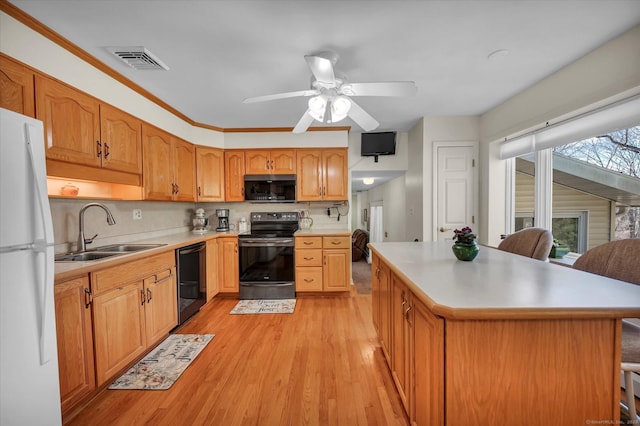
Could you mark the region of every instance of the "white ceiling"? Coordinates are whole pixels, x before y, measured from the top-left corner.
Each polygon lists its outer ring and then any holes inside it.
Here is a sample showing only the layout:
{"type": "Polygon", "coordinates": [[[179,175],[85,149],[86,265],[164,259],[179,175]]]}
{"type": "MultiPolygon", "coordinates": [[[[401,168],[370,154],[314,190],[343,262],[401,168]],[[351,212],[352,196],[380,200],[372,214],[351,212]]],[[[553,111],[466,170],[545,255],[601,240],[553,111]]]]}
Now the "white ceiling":
{"type": "Polygon", "coordinates": [[[385,171],[381,170],[374,170],[370,171],[351,171],[351,191],[354,192],[367,191],[401,176],[405,175],[405,171],[389,170],[385,171]],[[372,177],[375,181],[371,184],[364,184],[363,179],[372,177]]]}
{"type": "MultiPolygon", "coordinates": [[[[96,0],[8,0],[15,5],[196,122],[226,128],[259,127],[293,127],[306,109],[306,98],[294,98],[255,104],[242,104],[243,98],[281,92],[308,89],[311,75],[302,55],[330,49],[342,56],[336,66],[352,82],[414,80],[418,87],[418,96],[411,98],[358,98],[358,103],[382,124],[377,130],[407,131],[424,115],[474,115],[483,113],[640,22],[640,0],[436,1],[325,1],[303,0],[288,1],[96,0]],[[105,47],[143,45],[170,67],[170,71],[135,71],[106,51],[105,47]],[[500,49],[508,49],[508,54],[489,61],[488,54],[500,49]]],[[[348,117],[340,125],[352,126],[352,131],[361,131],[348,117]]]]}

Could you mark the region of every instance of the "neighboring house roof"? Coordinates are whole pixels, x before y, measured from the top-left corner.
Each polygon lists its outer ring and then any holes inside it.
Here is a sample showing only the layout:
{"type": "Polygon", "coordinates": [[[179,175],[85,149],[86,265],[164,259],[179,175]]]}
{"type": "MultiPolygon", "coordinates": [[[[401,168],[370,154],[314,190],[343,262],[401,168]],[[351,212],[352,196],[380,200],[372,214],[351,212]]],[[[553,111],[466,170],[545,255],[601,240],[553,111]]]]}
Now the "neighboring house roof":
{"type": "MultiPolygon", "coordinates": [[[[553,152],[553,161],[554,169],[553,182],[580,191],[625,205],[636,207],[640,206],[640,179],[629,176],[553,152]]],[[[516,158],[516,171],[533,176],[534,170],[533,153],[528,155],[516,158]]]]}

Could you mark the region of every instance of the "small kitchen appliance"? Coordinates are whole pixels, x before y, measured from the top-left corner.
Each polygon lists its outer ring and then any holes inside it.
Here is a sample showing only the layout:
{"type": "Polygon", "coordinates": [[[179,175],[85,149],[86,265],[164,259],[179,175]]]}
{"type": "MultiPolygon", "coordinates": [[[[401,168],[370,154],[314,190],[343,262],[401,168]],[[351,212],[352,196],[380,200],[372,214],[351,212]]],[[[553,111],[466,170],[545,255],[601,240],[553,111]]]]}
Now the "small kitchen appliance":
{"type": "Polygon", "coordinates": [[[198,208],[195,212],[195,216],[192,221],[193,225],[193,233],[203,233],[207,232],[208,218],[205,217],[204,209],[198,208]]]}
{"type": "Polygon", "coordinates": [[[216,215],[218,219],[218,226],[215,231],[222,232],[229,231],[229,209],[216,209],[216,215]]]}

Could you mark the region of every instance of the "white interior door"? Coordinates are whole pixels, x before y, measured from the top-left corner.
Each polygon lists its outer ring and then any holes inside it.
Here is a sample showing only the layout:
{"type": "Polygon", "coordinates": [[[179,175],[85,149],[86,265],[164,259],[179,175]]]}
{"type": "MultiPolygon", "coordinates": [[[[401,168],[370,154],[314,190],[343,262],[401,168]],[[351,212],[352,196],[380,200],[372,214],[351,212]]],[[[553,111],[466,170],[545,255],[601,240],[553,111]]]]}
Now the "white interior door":
{"type": "Polygon", "coordinates": [[[472,142],[467,143],[459,143],[443,145],[434,144],[434,166],[435,182],[434,195],[434,214],[436,230],[434,232],[434,240],[441,241],[453,238],[453,230],[468,226],[475,230],[475,193],[476,183],[475,160],[476,145],[472,142]]]}

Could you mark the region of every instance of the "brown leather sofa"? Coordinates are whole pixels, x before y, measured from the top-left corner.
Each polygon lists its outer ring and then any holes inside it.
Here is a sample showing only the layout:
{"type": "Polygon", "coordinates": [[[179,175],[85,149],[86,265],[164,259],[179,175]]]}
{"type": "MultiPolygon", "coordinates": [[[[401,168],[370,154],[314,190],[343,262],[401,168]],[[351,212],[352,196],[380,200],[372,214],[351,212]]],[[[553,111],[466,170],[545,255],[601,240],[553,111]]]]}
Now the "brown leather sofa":
{"type": "Polygon", "coordinates": [[[367,245],[369,241],[369,235],[367,231],[360,229],[355,229],[352,234],[352,262],[360,261],[363,257],[366,258],[368,253],[367,245]]]}

